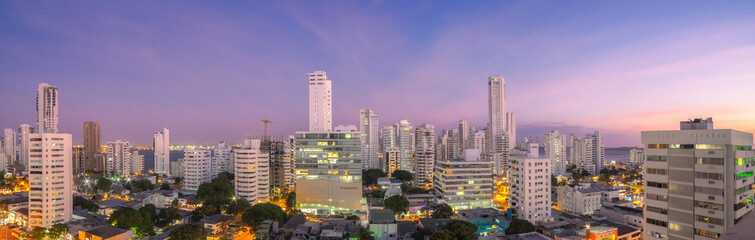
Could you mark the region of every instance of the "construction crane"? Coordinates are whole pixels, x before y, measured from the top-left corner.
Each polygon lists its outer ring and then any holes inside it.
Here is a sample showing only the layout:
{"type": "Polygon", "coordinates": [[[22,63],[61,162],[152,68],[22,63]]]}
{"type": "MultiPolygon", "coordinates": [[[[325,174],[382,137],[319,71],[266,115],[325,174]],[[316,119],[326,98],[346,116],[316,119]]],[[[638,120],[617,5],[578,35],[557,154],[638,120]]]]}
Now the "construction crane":
{"type": "Polygon", "coordinates": [[[261,122],[263,122],[264,127],[263,138],[266,139],[267,139],[267,125],[268,123],[272,124],[275,123],[269,120],[265,119],[266,120],[261,120],[261,122]]]}

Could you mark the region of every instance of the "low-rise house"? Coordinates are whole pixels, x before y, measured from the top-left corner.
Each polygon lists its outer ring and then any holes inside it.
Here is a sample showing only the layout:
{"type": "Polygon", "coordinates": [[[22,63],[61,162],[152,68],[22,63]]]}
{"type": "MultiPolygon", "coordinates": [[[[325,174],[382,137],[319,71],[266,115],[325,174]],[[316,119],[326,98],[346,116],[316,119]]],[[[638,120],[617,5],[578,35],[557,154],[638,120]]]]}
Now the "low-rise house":
{"type": "Polygon", "coordinates": [[[106,225],[108,225],[108,217],[102,215],[89,213],[87,209],[81,209],[73,212],[72,216],[71,221],[67,223],[68,227],[70,233],[76,234],[80,231],[87,230],[106,225]]]}
{"type": "Polygon", "coordinates": [[[601,190],[593,187],[588,183],[571,183],[561,187],[557,191],[557,205],[559,210],[569,213],[584,215],[588,215],[592,214],[597,210],[601,208],[601,190]]]}
{"type": "Polygon", "coordinates": [[[133,230],[127,229],[123,229],[107,225],[83,231],[78,231],[78,239],[81,240],[133,240],[133,230]]]}
{"type": "Polygon", "coordinates": [[[164,208],[169,207],[172,202],[178,198],[178,193],[173,191],[167,190],[151,190],[147,191],[141,192],[136,195],[134,199],[137,201],[141,201],[144,205],[148,204],[152,204],[156,206],[156,208],[160,209],[164,208]]]}
{"type": "Polygon", "coordinates": [[[477,234],[481,236],[494,235],[504,235],[507,228],[512,220],[510,216],[505,213],[492,208],[483,208],[479,209],[458,210],[455,217],[456,219],[470,222],[474,224],[478,227],[477,234]]]}
{"type": "Polygon", "coordinates": [[[452,220],[454,220],[450,218],[422,218],[418,219],[419,223],[419,227],[428,229],[434,232],[441,230],[444,225],[452,220]]]}
{"type": "Polygon", "coordinates": [[[233,234],[227,231],[227,226],[230,222],[234,220],[235,217],[230,215],[223,215],[217,214],[216,215],[212,215],[206,217],[200,221],[203,224],[204,228],[208,230],[208,239],[212,238],[213,239],[222,239],[223,237],[227,237],[233,234]]]}
{"type": "Polygon", "coordinates": [[[103,201],[102,201],[96,204],[99,206],[99,212],[97,212],[101,215],[108,216],[108,217],[116,210],[122,207],[127,201],[122,200],[118,199],[111,199],[103,201]]]}
{"type": "Polygon", "coordinates": [[[369,211],[368,219],[369,223],[369,230],[373,232],[373,237],[377,240],[398,240],[398,228],[394,212],[391,210],[386,209],[384,210],[373,210],[369,211]]]}

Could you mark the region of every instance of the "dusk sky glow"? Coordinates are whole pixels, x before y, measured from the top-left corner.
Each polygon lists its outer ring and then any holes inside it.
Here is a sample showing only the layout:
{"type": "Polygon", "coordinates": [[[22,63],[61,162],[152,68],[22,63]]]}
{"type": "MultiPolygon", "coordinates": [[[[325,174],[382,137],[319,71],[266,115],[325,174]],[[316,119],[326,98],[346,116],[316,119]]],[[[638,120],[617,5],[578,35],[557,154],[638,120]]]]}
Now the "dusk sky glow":
{"type": "Polygon", "coordinates": [[[220,140],[238,144],[244,137],[262,135],[262,118],[275,121],[268,129],[271,135],[285,136],[308,129],[306,73],[325,69],[333,85],[333,125],[358,124],[360,108],[372,108],[380,117],[381,127],[406,119],[415,124],[432,123],[437,130],[455,127],[462,118],[481,129],[488,121],[487,76],[502,74],[507,82],[507,109],[516,114],[520,138],[556,129],[580,135],[600,129],[607,147],[640,146],[640,130],[678,129],[679,121],[696,117],[713,117],[717,128],[731,128],[755,133],[755,111],[752,105],[755,92],[755,1],[671,1],[613,2],[591,1],[477,1],[442,2],[424,1],[322,1],[218,2],[186,1],[105,1],[51,2],[1,1],[0,6],[0,128],[16,128],[22,123],[35,124],[35,97],[37,85],[44,82],[59,87],[60,133],[73,133],[74,144],[81,144],[83,121],[100,122],[103,143],[120,139],[139,145],[151,145],[153,134],[166,126],[170,128],[172,144],[214,144],[220,140]]]}

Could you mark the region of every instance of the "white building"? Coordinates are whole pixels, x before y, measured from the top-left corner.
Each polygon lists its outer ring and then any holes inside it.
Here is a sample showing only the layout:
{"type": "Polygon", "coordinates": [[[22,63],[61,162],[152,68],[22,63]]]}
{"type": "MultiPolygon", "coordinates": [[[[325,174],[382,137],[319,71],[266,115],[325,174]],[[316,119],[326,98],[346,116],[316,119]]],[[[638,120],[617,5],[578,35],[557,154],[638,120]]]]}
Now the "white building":
{"type": "Polygon", "coordinates": [[[470,148],[476,149],[480,152],[483,153],[487,152],[488,147],[489,146],[484,143],[486,143],[485,136],[485,130],[479,130],[474,132],[473,137],[472,146],[471,144],[470,148]]]}
{"type": "Polygon", "coordinates": [[[316,72],[306,74],[308,80],[309,88],[308,94],[309,98],[309,127],[310,131],[332,131],[332,93],[331,80],[328,79],[325,71],[314,71],[316,72]]]}
{"type": "Polygon", "coordinates": [[[125,141],[117,140],[114,142],[108,142],[106,145],[106,171],[109,176],[129,176],[132,174],[131,159],[131,154],[130,149],[129,142],[125,141]]]}
{"type": "Polygon", "coordinates": [[[237,197],[242,197],[247,200],[252,204],[268,201],[270,187],[269,180],[269,153],[262,152],[260,148],[261,142],[259,139],[247,139],[243,148],[235,150],[235,193],[237,197]]]}
{"type": "Polygon", "coordinates": [[[17,141],[17,137],[16,133],[13,129],[7,128],[4,130],[3,149],[5,157],[7,158],[2,160],[5,162],[6,166],[10,166],[17,161],[17,154],[18,150],[17,141]]]}
{"type": "MultiPolygon", "coordinates": [[[[529,221],[534,224],[539,221],[543,221],[551,216],[551,195],[550,191],[551,187],[551,172],[550,159],[538,157],[528,149],[528,150],[515,151],[511,159],[511,175],[509,200],[511,208],[514,208],[519,219],[523,219],[529,221]]],[[[530,146],[534,145],[537,150],[537,145],[530,142],[530,146]]]]}
{"type": "Polygon", "coordinates": [[[71,161],[72,157],[71,151],[73,146],[70,134],[43,133],[30,134],[29,187],[29,225],[32,227],[48,227],[58,223],[64,223],[70,221],[72,213],[72,165],[71,161]]]}
{"type": "Polygon", "coordinates": [[[183,163],[184,177],[184,182],[185,184],[183,188],[187,190],[196,191],[201,184],[209,182],[212,180],[211,165],[211,150],[207,149],[188,149],[184,151],[184,159],[183,163]]]}
{"type": "Polygon", "coordinates": [[[415,138],[412,123],[406,120],[400,120],[398,124],[394,127],[396,128],[398,146],[400,151],[400,157],[399,161],[400,167],[398,169],[413,172],[413,154],[415,146],[415,138]]]}
{"type": "MultiPolygon", "coordinates": [[[[644,214],[645,220],[644,232],[646,240],[667,239],[703,239],[726,238],[724,235],[738,224],[744,224],[741,220],[752,214],[753,207],[753,171],[755,171],[755,153],[752,149],[753,143],[753,134],[730,129],[713,129],[712,119],[696,119],[680,123],[680,130],[652,131],[642,131],[641,140],[644,147],[645,160],[643,165],[644,175],[645,205],[644,214]]],[[[753,226],[742,226],[749,228],[753,226]]]]}
{"type": "Polygon", "coordinates": [[[38,87],[36,100],[37,118],[37,133],[58,133],[58,90],[57,88],[46,83],[41,83],[38,87]]]}
{"type": "Polygon", "coordinates": [[[572,147],[573,163],[580,169],[588,171],[591,175],[595,175],[597,171],[597,167],[592,161],[594,153],[593,150],[593,143],[590,139],[584,138],[575,138],[572,142],[572,147]]]}
{"type": "Polygon", "coordinates": [[[389,175],[393,173],[394,171],[399,169],[399,165],[400,151],[398,147],[389,147],[384,150],[384,151],[383,155],[385,160],[386,168],[386,173],[389,175]]]}
{"type": "Polygon", "coordinates": [[[393,126],[385,126],[382,128],[381,135],[381,152],[385,152],[387,148],[393,147],[397,147],[396,130],[397,129],[393,126]]]}
{"type": "Polygon", "coordinates": [[[644,160],[644,152],[642,148],[634,148],[630,149],[630,163],[635,164],[643,164],[644,160]]]}
{"type": "Polygon", "coordinates": [[[434,126],[430,124],[422,124],[417,127],[415,133],[415,139],[416,137],[414,157],[415,158],[414,169],[415,177],[414,182],[416,186],[428,189],[433,189],[433,174],[435,158],[435,141],[434,126]]]}
{"type": "Polygon", "coordinates": [[[448,136],[446,144],[446,150],[447,158],[450,159],[455,159],[462,158],[461,153],[460,137],[458,129],[452,129],[448,131],[448,136]]]}
{"type": "Polygon", "coordinates": [[[573,214],[590,215],[601,209],[601,192],[599,189],[590,187],[590,183],[571,183],[561,187],[557,191],[557,203],[559,210],[573,214]]]}
{"type": "Polygon", "coordinates": [[[457,210],[462,209],[488,208],[493,206],[493,182],[492,161],[479,158],[480,154],[473,150],[467,152],[464,159],[440,159],[435,162],[434,185],[436,194],[440,196],[439,201],[447,204],[457,210]]]}
{"type": "Polygon", "coordinates": [[[159,174],[163,174],[170,175],[170,138],[169,129],[165,128],[164,127],[163,132],[158,132],[154,134],[153,142],[154,152],[154,172],[159,174]]]}
{"type": "Polygon", "coordinates": [[[362,152],[362,169],[380,169],[379,144],[379,116],[372,111],[372,109],[360,109],[360,126],[362,146],[361,144],[362,152]]]}
{"type": "Polygon", "coordinates": [[[501,145],[499,141],[507,135],[506,108],[506,99],[505,82],[502,75],[497,75],[488,77],[489,122],[490,142],[489,152],[491,150],[491,155],[494,162],[494,167],[496,174],[500,174],[504,166],[501,145]]]}
{"type": "Polygon", "coordinates": [[[557,130],[549,132],[545,134],[545,154],[551,161],[552,170],[552,174],[557,176],[566,174],[566,137],[557,130]]]}
{"type": "Polygon", "coordinates": [[[225,142],[220,142],[217,146],[212,152],[212,160],[211,169],[212,179],[217,178],[218,174],[224,172],[228,172],[229,161],[232,161],[231,156],[231,149],[226,146],[225,142]]]}
{"type": "Polygon", "coordinates": [[[18,161],[25,167],[24,171],[28,170],[29,151],[29,147],[30,135],[33,132],[29,124],[22,124],[19,126],[18,139],[18,150],[17,157],[18,161]]]}
{"type": "Polygon", "coordinates": [[[592,162],[596,167],[596,172],[600,172],[604,168],[605,164],[605,146],[602,142],[602,138],[599,131],[595,131],[594,134],[587,134],[586,136],[592,143],[592,151],[593,153],[592,158],[592,162]]]}
{"type": "Polygon", "coordinates": [[[468,148],[472,148],[471,145],[470,141],[474,139],[472,137],[474,132],[474,128],[473,127],[469,125],[468,121],[464,120],[460,120],[459,123],[458,131],[459,139],[459,149],[460,155],[458,156],[463,156],[463,150],[467,149],[468,148]]]}
{"type": "Polygon", "coordinates": [[[144,155],[140,155],[138,151],[132,151],[131,156],[131,172],[132,174],[137,173],[144,173],[144,155]]]}

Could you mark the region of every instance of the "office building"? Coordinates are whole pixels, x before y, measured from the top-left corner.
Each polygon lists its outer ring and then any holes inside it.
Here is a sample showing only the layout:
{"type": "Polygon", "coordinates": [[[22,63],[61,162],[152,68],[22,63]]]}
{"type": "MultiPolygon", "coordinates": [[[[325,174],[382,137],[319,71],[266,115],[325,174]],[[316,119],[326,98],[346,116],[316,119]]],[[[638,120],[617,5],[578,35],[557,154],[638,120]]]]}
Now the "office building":
{"type": "Polygon", "coordinates": [[[439,159],[452,159],[449,157],[448,150],[448,140],[450,136],[449,131],[447,130],[442,130],[439,135],[437,139],[436,146],[436,158],[439,159]]]}
{"type": "Polygon", "coordinates": [[[71,134],[43,133],[30,134],[29,181],[29,219],[28,224],[32,227],[49,227],[58,223],[65,223],[71,220],[72,213],[72,166],[71,162],[72,156],[71,152],[72,146],[71,134]]]}
{"type": "Polygon", "coordinates": [[[397,147],[396,130],[397,129],[393,126],[385,126],[382,128],[381,135],[381,152],[385,152],[387,148],[393,147],[397,147]]]}
{"type": "Polygon", "coordinates": [[[515,113],[512,113],[508,112],[506,116],[506,132],[509,139],[508,143],[509,141],[508,149],[513,149],[516,141],[516,117],[515,113]]]}
{"type": "Polygon", "coordinates": [[[58,89],[55,87],[45,83],[41,83],[38,87],[36,100],[37,118],[37,133],[58,133],[58,89]]]}
{"type": "Polygon", "coordinates": [[[439,202],[445,203],[457,210],[463,209],[488,208],[493,206],[492,195],[493,197],[493,182],[492,161],[479,158],[480,154],[473,150],[468,150],[463,159],[440,159],[435,162],[434,183],[434,187],[437,195],[440,196],[439,202]]]}
{"type": "Polygon", "coordinates": [[[231,156],[231,148],[226,146],[225,142],[220,142],[215,149],[212,150],[212,158],[211,169],[212,179],[217,178],[218,174],[224,172],[228,172],[229,161],[232,161],[231,156]]]}
{"type": "Polygon", "coordinates": [[[406,120],[400,120],[398,124],[395,125],[397,136],[397,140],[400,153],[399,165],[399,169],[412,172],[414,171],[413,158],[415,139],[412,123],[406,120]]]}
{"type": "Polygon", "coordinates": [[[144,172],[144,155],[140,155],[138,151],[132,151],[131,154],[131,173],[134,174],[138,173],[143,174],[144,172]]]}
{"type": "Polygon", "coordinates": [[[459,121],[458,133],[459,137],[459,151],[460,155],[458,156],[463,156],[463,150],[468,149],[466,148],[471,148],[470,139],[471,141],[474,130],[469,124],[467,120],[463,120],[459,121]]]}
{"type": "Polygon", "coordinates": [[[184,184],[183,189],[194,191],[196,191],[200,184],[212,181],[211,164],[212,153],[210,149],[196,148],[194,149],[186,149],[184,152],[183,166],[184,180],[184,184]]]}
{"type": "Polygon", "coordinates": [[[360,109],[360,128],[362,144],[362,159],[363,169],[380,169],[379,144],[379,116],[372,111],[372,109],[360,109]]]}
{"type": "Polygon", "coordinates": [[[601,192],[599,189],[591,187],[589,183],[570,183],[557,189],[557,205],[559,210],[567,213],[583,215],[590,215],[601,209],[601,192]]]}
{"type": "Polygon", "coordinates": [[[474,132],[473,137],[471,148],[475,149],[481,153],[486,153],[489,145],[485,144],[486,143],[485,134],[486,131],[484,129],[482,130],[478,130],[474,132]]]}
{"type": "Polygon", "coordinates": [[[288,139],[284,140],[273,140],[269,139],[262,140],[261,147],[262,152],[269,155],[269,163],[270,169],[269,174],[270,194],[279,195],[294,189],[293,188],[292,179],[292,172],[290,148],[288,139]]]}
{"type": "Polygon", "coordinates": [[[262,141],[258,139],[247,139],[241,149],[236,149],[234,162],[235,170],[235,193],[237,197],[241,197],[253,204],[267,201],[269,197],[270,186],[269,179],[270,181],[269,153],[263,152],[260,147],[262,141]]]}
{"type": "Polygon", "coordinates": [[[680,122],[680,130],[652,131],[642,131],[641,140],[644,147],[645,160],[643,165],[645,185],[644,231],[645,239],[651,240],[660,239],[712,239],[721,237],[753,210],[753,171],[755,171],[755,153],[752,149],[753,134],[731,129],[714,129],[712,119],[697,119],[680,122]]]}
{"type": "Polygon", "coordinates": [[[29,124],[20,124],[18,132],[18,147],[17,158],[19,163],[24,166],[24,171],[28,171],[29,151],[29,146],[30,136],[33,130],[29,124]]]}
{"type": "Polygon", "coordinates": [[[457,129],[452,129],[448,131],[448,135],[446,145],[446,149],[447,159],[455,159],[462,158],[461,153],[461,148],[459,130],[457,129]]]}
{"type": "Polygon", "coordinates": [[[102,171],[104,168],[101,161],[99,156],[101,147],[100,128],[99,123],[91,121],[83,122],[83,143],[86,154],[85,153],[86,164],[83,168],[96,171],[102,171]]]}
{"type": "Polygon", "coordinates": [[[295,154],[294,158],[296,166],[296,201],[303,212],[318,215],[351,214],[361,210],[362,185],[361,166],[361,142],[360,133],[354,128],[336,128],[336,132],[297,132],[294,140],[295,154]]]}
{"type": "Polygon", "coordinates": [[[545,154],[551,161],[552,170],[552,174],[557,176],[566,174],[566,142],[566,137],[557,130],[549,132],[545,134],[545,154]]]}
{"type": "Polygon", "coordinates": [[[4,159],[6,166],[10,166],[17,162],[17,155],[18,149],[16,132],[13,129],[7,128],[4,130],[3,149],[6,159],[4,159]]]}
{"type": "Polygon", "coordinates": [[[169,129],[165,128],[164,127],[163,132],[159,132],[155,133],[153,138],[154,158],[154,173],[161,174],[170,174],[170,140],[169,129]]]}
{"type": "Polygon", "coordinates": [[[415,177],[414,182],[416,186],[426,189],[433,189],[433,174],[435,158],[435,135],[434,126],[430,124],[420,124],[415,131],[415,146],[414,159],[415,157],[414,169],[415,177]]]}
{"type": "Polygon", "coordinates": [[[130,149],[129,142],[125,141],[117,140],[114,142],[108,142],[106,145],[106,171],[109,176],[131,176],[131,154],[130,149]]]}
{"type": "Polygon", "coordinates": [[[510,207],[514,209],[519,219],[527,220],[534,224],[539,221],[543,221],[551,216],[551,173],[550,158],[540,157],[537,151],[538,147],[537,143],[526,143],[527,148],[516,148],[511,157],[510,185],[511,183],[509,197],[510,207]]]}
{"type": "Polygon", "coordinates": [[[332,93],[331,80],[328,79],[325,71],[314,71],[316,72],[306,74],[309,86],[308,90],[309,102],[309,127],[310,131],[332,131],[332,93]]]}

